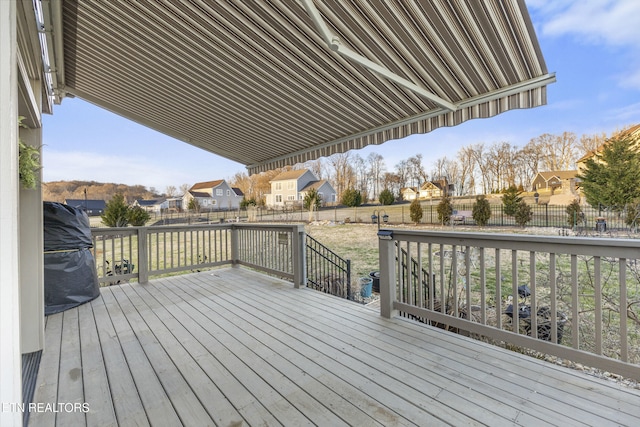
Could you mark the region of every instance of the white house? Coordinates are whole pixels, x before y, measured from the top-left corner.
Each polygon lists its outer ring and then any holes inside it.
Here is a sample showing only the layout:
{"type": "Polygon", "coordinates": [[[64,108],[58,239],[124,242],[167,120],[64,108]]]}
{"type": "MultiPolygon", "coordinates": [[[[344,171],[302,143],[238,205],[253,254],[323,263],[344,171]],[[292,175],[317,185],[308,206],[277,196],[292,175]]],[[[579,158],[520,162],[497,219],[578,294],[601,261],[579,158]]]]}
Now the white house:
{"type": "Polygon", "coordinates": [[[305,196],[310,189],[315,189],[321,197],[323,205],[334,203],[336,202],[336,192],[327,180],[319,180],[314,173],[307,169],[301,169],[282,172],[271,180],[271,193],[266,195],[266,206],[279,207],[302,204],[305,196]]]}
{"type": "Polygon", "coordinates": [[[133,202],[132,206],[138,206],[150,213],[160,214],[161,212],[165,211],[169,208],[169,204],[168,200],[163,198],[164,199],[152,199],[146,200],[142,199],[136,200],[133,202]]]}
{"type": "Polygon", "coordinates": [[[238,209],[244,195],[240,189],[231,187],[225,180],[215,180],[217,181],[200,182],[193,185],[183,197],[183,207],[187,209],[192,199],[197,201],[201,211],[216,210],[229,210],[238,209]]]}

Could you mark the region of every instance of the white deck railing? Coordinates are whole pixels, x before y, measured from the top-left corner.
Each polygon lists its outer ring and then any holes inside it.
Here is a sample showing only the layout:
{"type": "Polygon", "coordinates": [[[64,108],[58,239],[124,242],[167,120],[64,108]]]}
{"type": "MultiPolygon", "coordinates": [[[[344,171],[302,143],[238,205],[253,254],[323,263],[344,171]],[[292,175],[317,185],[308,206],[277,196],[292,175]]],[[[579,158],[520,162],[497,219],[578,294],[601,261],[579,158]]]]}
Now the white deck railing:
{"type": "Polygon", "coordinates": [[[381,316],[390,317],[397,313],[427,323],[534,350],[640,380],[640,240],[535,236],[529,235],[383,230],[379,234],[380,260],[381,316]],[[523,299],[517,290],[525,284],[530,295],[523,299]],[[512,303],[512,318],[504,314],[512,303]]]}
{"type": "Polygon", "coordinates": [[[191,271],[223,265],[244,265],[258,270],[292,279],[296,287],[305,286],[304,271],[304,226],[293,225],[217,224],[212,225],[162,226],[148,227],[102,228],[92,229],[93,241],[93,254],[95,259],[98,277],[101,284],[114,284],[133,279],[145,284],[149,277],[187,271],[191,271]]]}

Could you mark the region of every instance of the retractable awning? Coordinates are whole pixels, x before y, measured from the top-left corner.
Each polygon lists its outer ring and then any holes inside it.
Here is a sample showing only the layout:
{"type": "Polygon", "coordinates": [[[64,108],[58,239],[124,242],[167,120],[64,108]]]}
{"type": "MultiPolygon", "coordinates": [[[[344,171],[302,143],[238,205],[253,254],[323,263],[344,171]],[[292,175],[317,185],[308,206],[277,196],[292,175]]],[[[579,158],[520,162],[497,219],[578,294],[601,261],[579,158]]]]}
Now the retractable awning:
{"type": "Polygon", "coordinates": [[[49,0],[44,7],[49,58],[53,75],[53,92],[57,102],[66,96],[76,96],[193,145],[247,165],[253,173],[302,162],[464,122],[469,119],[490,117],[512,109],[534,107],[546,104],[546,85],[556,80],[547,71],[526,7],[520,0],[449,1],[441,0],[403,1],[291,0],[253,1],[157,0],[151,1],[49,0]]]}

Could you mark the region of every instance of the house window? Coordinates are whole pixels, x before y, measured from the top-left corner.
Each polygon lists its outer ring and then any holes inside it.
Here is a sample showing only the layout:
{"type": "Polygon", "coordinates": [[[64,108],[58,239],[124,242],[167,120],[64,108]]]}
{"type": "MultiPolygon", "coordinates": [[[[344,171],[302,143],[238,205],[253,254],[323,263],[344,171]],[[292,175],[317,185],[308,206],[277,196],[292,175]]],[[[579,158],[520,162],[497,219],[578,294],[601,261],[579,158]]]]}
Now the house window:
{"type": "Polygon", "coordinates": [[[295,189],[295,181],[291,181],[287,183],[287,189],[291,190],[295,189]]]}
{"type": "Polygon", "coordinates": [[[295,195],[288,195],[287,198],[287,200],[291,201],[295,201],[295,195]]]}
{"type": "Polygon", "coordinates": [[[231,191],[232,190],[227,190],[227,196],[230,196],[231,194],[230,195],[231,191]]]}
{"type": "Polygon", "coordinates": [[[275,196],[275,202],[277,203],[281,203],[282,201],[282,195],[278,194],[276,195],[275,196]]]}
{"type": "Polygon", "coordinates": [[[280,182],[276,182],[275,185],[275,190],[282,190],[282,183],[280,182]]]}
{"type": "Polygon", "coordinates": [[[224,194],[222,189],[217,189],[216,192],[216,196],[223,196],[223,194],[224,194]]]}
{"type": "Polygon", "coordinates": [[[217,201],[216,199],[212,199],[211,201],[211,205],[213,206],[217,205],[217,201]]]}

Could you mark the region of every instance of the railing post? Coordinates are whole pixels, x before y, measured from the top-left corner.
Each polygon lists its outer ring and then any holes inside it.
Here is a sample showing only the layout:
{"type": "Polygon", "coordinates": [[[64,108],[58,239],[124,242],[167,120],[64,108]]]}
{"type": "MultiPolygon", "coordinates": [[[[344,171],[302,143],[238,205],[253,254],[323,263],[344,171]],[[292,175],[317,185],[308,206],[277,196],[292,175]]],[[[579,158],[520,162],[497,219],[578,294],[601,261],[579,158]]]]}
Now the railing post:
{"type": "Polygon", "coordinates": [[[380,306],[381,316],[387,318],[391,318],[393,313],[393,305],[396,293],[396,274],[395,249],[392,230],[381,230],[378,233],[379,245],[380,287],[380,306]]]}
{"type": "Polygon", "coordinates": [[[231,263],[233,267],[238,267],[240,259],[239,252],[240,254],[239,241],[239,229],[234,223],[231,227],[231,263]]]}
{"type": "Polygon", "coordinates": [[[305,246],[306,248],[304,225],[293,226],[292,235],[292,241],[293,243],[292,252],[294,280],[294,288],[306,287],[306,267],[305,246]]]}
{"type": "Polygon", "coordinates": [[[149,278],[148,251],[148,227],[137,227],[138,251],[138,282],[144,284],[148,283],[149,278]]]}

